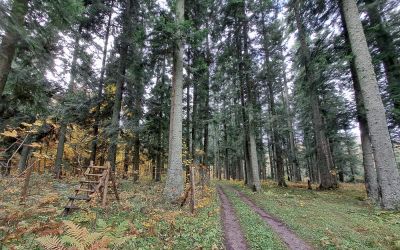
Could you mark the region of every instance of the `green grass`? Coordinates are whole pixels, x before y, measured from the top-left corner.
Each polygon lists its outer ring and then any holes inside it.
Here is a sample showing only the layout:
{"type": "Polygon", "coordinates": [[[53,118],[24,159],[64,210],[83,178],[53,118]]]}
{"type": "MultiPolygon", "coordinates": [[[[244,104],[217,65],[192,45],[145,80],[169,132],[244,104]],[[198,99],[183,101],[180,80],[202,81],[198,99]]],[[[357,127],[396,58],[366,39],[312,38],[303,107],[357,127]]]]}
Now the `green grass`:
{"type": "Polygon", "coordinates": [[[266,225],[266,223],[254,212],[244,203],[230,189],[224,188],[224,190],[234,207],[237,216],[245,235],[245,237],[251,249],[261,249],[265,250],[270,249],[272,250],[287,249],[272,229],[266,225]]]}
{"type": "Polygon", "coordinates": [[[289,185],[289,188],[279,188],[274,183],[270,182],[263,183],[263,191],[254,195],[249,189],[244,187],[236,182],[233,185],[243,191],[259,205],[278,218],[282,220],[302,238],[307,241],[315,245],[319,249],[400,249],[400,212],[394,212],[383,211],[373,206],[366,201],[366,197],[365,190],[362,184],[350,184],[342,185],[339,190],[331,191],[312,191],[308,190],[302,185],[289,185]]]}

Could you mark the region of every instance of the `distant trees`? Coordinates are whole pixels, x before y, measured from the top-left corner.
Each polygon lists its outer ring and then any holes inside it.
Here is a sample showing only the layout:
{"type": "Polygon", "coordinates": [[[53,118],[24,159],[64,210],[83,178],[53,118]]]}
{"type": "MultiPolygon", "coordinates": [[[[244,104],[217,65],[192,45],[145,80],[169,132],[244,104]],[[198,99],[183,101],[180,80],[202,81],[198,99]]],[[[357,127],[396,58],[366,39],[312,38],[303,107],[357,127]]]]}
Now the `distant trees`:
{"type": "MultiPolygon", "coordinates": [[[[12,0],[10,6],[1,2],[6,21],[1,24],[0,69],[0,130],[9,130],[46,118],[58,124],[46,142],[55,177],[61,177],[70,164],[87,165],[91,159],[101,166],[107,159],[116,172],[122,171],[124,177],[138,182],[144,170],[150,168],[153,181],[160,181],[167,167],[164,195],[170,201],[177,200],[184,188],[183,171],[193,164],[198,167],[203,185],[211,172],[220,179],[239,179],[255,191],[261,190],[261,181],[270,178],[283,188],[290,181],[300,181],[307,177],[321,189],[336,189],[339,182],[357,182],[363,171],[368,196],[390,210],[397,208],[399,201],[399,176],[392,143],[398,140],[399,118],[399,42],[398,14],[388,8],[395,0],[381,2],[369,0],[359,2],[366,14],[360,17],[354,0],[322,1],[267,1],[225,0],[173,1],[163,5],[155,1],[126,0],[122,1],[64,1],[12,0]],[[358,147],[354,132],[356,121],[359,125],[363,168],[359,168],[358,147]],[[80,149],[71,143],[78,140],[80,149]]],[[[9,139],[0,139],[1,161],[8,161],[16,142],[9,139]]],[[[20,146],[20,170],[24,169],[33,149],[20,146]]],[[[32,136],[24,143],[32,143],[38,137],[32,136]]]]}

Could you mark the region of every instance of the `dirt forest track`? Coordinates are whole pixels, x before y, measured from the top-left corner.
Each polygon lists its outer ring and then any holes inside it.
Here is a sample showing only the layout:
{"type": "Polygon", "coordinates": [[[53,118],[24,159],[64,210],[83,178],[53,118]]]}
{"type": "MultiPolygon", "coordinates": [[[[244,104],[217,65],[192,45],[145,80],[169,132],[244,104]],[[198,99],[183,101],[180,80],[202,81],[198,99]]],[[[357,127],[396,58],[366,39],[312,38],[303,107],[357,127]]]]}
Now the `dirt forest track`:
{"type": "Polygon", "coordinates": [[[225,194],[222,188],[218,185],[217,189],[221,203],[221,215],[224,233],[224,243],[227,250],[242,250],[249,249],[239,223],[237,219],[232,205],[228,198],[225,194]]]}
{"type": "Polygon", "coordinates": [[[266,225],[272,229],[286,245],[288,249],[297,250],[309,250],[313,249],[311,246],[301,239],[282,222],[269,214],[263,209],[258,206],[248,197],[243,193],[231,187],[225,186],[224,187],[218,186],[218,192],[221,202],[221,216],[223,224],[225,243],[226,249],[248,249],[248,246],[235,214],[233,206],[225,194],[223,189],[229,189],[265,221],[266,225]]]}

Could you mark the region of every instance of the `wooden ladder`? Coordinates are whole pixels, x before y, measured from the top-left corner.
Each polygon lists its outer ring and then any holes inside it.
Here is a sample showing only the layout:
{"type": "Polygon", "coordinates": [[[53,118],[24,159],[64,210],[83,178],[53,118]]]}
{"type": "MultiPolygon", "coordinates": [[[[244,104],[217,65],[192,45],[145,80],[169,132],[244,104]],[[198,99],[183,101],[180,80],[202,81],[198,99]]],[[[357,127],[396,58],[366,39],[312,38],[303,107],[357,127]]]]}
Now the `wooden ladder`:
{"type": "Polygon", "coordinates": [[[94,166],[93,161],[91,161],[89,166],[86,170],[84,174],[84,179],[80,180],[80,184],[75,189],[74,195],[68,196],[69,201],[67,203],[64,208],[63,215],[66,215],[80,208],[74,203],[77,201],[84,201],[88,202],[97,195],[100,199],[104,208],[106,205],[108,192],[112,192],[115,196],[117,201],[119,201],[119,196],[117,190],[114,173],[111,169],[109,162],[106,162],[105,166],[94,166]],[[111,190],[108,188],[111,187],[111,190]]]}

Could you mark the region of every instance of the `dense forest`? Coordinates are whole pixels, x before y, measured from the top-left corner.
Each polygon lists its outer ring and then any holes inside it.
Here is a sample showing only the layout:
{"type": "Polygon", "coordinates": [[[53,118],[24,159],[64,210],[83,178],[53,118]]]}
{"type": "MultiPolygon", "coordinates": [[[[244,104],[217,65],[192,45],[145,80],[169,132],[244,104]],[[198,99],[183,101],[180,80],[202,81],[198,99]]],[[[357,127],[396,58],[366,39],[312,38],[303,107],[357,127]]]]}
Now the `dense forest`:
{"type": "Polygon", "coordinates": [[[0,0],[0,194],[0,248],[11,249],[191,249],[400,249],[400,174],[400,5],[398,0],[141,0],[0,0]],[[308,222],[314,226],[305,231],[308,222]]]}

